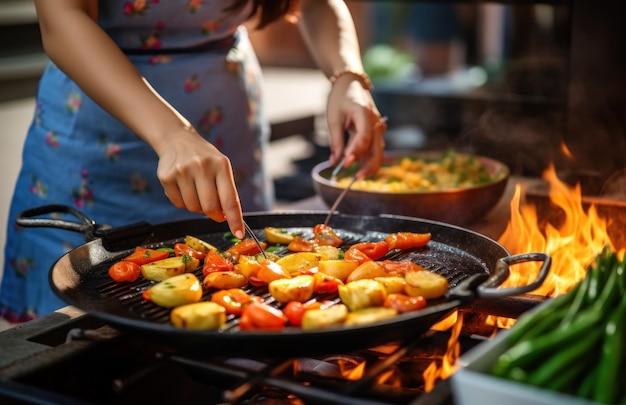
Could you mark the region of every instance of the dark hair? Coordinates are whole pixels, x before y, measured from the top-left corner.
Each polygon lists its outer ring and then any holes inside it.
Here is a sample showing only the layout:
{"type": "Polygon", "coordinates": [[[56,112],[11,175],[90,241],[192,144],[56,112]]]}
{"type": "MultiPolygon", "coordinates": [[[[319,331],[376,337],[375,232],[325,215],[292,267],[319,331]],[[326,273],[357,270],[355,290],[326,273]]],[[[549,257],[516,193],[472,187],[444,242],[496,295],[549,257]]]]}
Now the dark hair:
{"type": "Polygon", "coordinates": [[[229,12],[235,12],[240,10],[245,7],[248,2],[251,1],[253,5],[252,10],[249,16],[251,18],[258,14],[259,18],[256,28],[261,29],[282,17],[291,15],[291,16],[295,17],[297,4],[298,0],[234,0],[233,4],[225,9],[229,12]]]}

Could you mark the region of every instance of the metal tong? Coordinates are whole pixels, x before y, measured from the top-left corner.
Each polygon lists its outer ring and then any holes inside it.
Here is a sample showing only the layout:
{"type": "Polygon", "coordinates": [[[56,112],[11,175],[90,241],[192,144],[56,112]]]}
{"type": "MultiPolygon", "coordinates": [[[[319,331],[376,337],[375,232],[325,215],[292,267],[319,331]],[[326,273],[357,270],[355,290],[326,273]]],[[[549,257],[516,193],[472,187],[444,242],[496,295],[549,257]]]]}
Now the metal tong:
{"type": "MultiPolygon", "coordinates": [[[[339,205],[345,196],[356,180],[357,177],[355,173],[346,187],[340,194],[330,208],[330,210],[324,222],[324,225],[327,226],[332,216],[339,205]]],[[[338,174],[344,166],[346,159],[345,155],[340,162],[333,170],[331,174],[330,180],[332,183],[336,183],[338,174]]]]}

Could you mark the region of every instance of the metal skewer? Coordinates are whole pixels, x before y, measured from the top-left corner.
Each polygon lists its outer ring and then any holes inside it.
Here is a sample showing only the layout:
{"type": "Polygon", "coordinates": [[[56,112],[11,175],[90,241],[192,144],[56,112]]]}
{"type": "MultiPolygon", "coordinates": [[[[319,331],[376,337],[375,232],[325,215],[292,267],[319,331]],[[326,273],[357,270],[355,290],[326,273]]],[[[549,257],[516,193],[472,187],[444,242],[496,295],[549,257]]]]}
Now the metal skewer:
{"type": "MultiPolygon", "coordinates": [[[[353,175],[351,180],[344,190],[340,194],[335,201],[331,207],[329,212],[324,222],[324,225],[327,226],[334,212],[341,202],[349,190],[356,180],[356,175],[357,174],[353,175]]],[[[344,156],[340,163],[333,169],[330,179],[332,183],[337,183],[337,176],[340,171],[344,167],[346,156],[344,156]]]]}
{"type": "Polygon", "coordinates": [[[244,226],[246,231],[252,238],[261,252],[264,258],[268,260],[268,258],[259,240],[253,231],[245,221],[244,222],[244,226]]]}

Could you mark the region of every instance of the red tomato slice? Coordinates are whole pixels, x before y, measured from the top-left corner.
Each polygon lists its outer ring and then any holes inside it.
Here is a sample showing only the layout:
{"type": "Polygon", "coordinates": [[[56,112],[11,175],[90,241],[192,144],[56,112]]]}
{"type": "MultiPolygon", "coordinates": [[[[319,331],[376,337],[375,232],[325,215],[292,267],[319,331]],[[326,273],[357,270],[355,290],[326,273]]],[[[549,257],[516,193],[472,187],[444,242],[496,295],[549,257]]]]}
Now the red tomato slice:
{"type": "Polygon", "coordinates": [[[397,309],[396,310],[400,313],[415,311],[426,307],[427,303],[426,299],[422,296],[409,296],[402,294],[388,294],[383,305],[384,307],[397,309]]]}
{"type": "Polygon", "coordinates": [[[337,235],[331,227],[323,224],[317,224],[314,228],[315,242],[319,245],[325,245],[337,247],[341,246],[343,244],[343,240],[337,236],[337,235]]]}
{"type": "Polygon", "coordinates": [[[320,272],[313,273],[314,281],[314,292],[319,294],[332,293],[336,293],[338,290],[338,286],[344,284],[341,280],[337,278],[320,272]]]}
{"type": "Polygon", "coordinates": [[[231,271],[235,268],[233,262],[226,258],[216,251],[210,250],[205,257],[202,271],[204,276],[212,272],[221,271],[231,271]]]}
{"type": "Polygon", "coordinates": [[[385,241],[388,245],[389,250],[396,249],[405,250],[413,248],[418,248],[426,245],[431,238],[431,234],[429,233],[398,232],[390,234],[385,238],[385,241]]]}
{"type": "MultiPolygon", "coordinates": [[[[261,251],[253,239],[244,239],[234,245],[227,250],[227,253],[231,255],[235,258],[237,258],[241,255],[254,255],[262,252],[261,251]]],[[[261,242],[262,247],[264,250],[267,244],[265,242],[261,242]]]]}
{"type": "Polygon", "coordinates": [[[287,322],[287,318],[282,311],[268,304],[261,302],[253,302],[244,307],[240,320],[239,328],[244,329],[280,329],[284,328],[287,322]]]}
{"type": "Polygon", "coordinates": [[[177,257],[186,256],[192,257],[196,259],[201,260],[206,256],[206,253],[196,250],[184,243],[178,243],[174,245],[174,252],[177,257]]]}
{"type": "Polygon", "coordinates": [[[349,248],[344,254],[344,260],[353,261],[357,262],[360,264],[362,264],[368,261],[372,261],[372,259],[360,250],[359,249],[349,248]]]}
{"type": "Polygon", "coordinates": [[[121,261],[114,264],[110,267],[108,272],[111,278],[117,282],[135,282],[141,273],[141,267],[139,264],[129,261],[121,261]]]}
{"type": "Polygon", "coordinates": [[[124,261],[131,262],[141,265],[149,263],[155,261],[165,259],[171,254],[167,251],[160,251],[146,248],[138,246],[132,254],[123,259],[124,261]]]}
{"type": "Polygon", "coordinates": [[[362,252],[372,260],[377,260],[385,256],[389,251],[389,247],[387,243],[383,241],[379,242],[364,242],[355,244],[350,247],[350,249],[356,249],[362,252]]]}
{"type": "Polygon", "coordinates": [[[410,260],[393,261],[389,260],[385,260],[379,262],[390,276],[397,275],[401,275],[405,274],[410,271],[420,271],[425,269],[417,264],[410,260]]]}
{"type": "Polygon", "coordinates": [[[304,239],[300,236],[295,236],[293,240],[288,244],[288,250],[294,252],[312,252],[314,249],[314,244],[304,239]]]}

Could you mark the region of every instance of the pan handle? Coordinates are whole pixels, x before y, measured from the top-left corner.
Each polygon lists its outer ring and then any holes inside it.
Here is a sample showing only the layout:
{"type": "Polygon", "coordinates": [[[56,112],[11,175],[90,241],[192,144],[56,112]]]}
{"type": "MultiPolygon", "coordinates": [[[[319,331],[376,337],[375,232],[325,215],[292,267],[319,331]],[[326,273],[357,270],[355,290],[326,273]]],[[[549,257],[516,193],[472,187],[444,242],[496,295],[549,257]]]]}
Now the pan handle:
{"type": "Polygon", "coordinates": [[[88,217],[73,207],[59,204],[50,204],[25,210],[19,213],[15,220],[16,224],[22,227],[49,227],[63,229],[81,233],[84,235],[85,240],[91,240],[95,239],[96,229],[102,228],[88,217]],[[50,214],[63,214],[61,213],[69,214],[81,221],[79,222],[54,218],[35,218],[50,214]]]}
{"type": "Polygon", "coordinates": [[[483,283],[477,287],[477,295],[482,298],[498,298],[512,296],[530,292],[540,287],[547,277],[551,266],[551,257],[544,253],[526,253],[500,258],[496,264],[496,270],[492,276],[483,283]],[[496,288],[500,285],[507,279],[510,273],[509,266],[511,265],[530,261],[539,261],[543,262],[538,274],[533,282],[524,286],[505,288],[496,288]]]}

